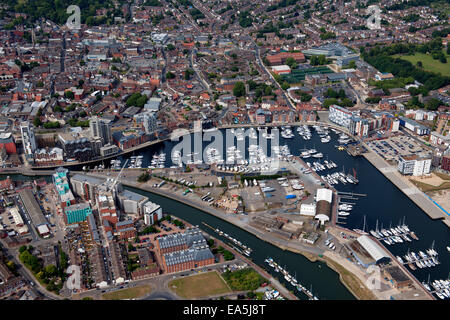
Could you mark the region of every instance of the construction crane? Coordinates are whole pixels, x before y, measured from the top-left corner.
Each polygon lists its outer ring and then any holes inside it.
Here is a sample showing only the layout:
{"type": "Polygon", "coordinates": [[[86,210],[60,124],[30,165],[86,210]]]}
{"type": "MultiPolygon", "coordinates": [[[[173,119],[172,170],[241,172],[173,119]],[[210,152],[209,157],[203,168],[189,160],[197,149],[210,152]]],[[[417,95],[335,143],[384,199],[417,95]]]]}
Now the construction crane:
{"type": "Polygon", "coordinates": [[[113,189],[115,186],[117,182],[123,171],[123,170],[126,166],[129,160],[130,159],[127,159],[124,164],[119,173],[111,185],[108,189],[108,191],[113,190],[113,189]]]}

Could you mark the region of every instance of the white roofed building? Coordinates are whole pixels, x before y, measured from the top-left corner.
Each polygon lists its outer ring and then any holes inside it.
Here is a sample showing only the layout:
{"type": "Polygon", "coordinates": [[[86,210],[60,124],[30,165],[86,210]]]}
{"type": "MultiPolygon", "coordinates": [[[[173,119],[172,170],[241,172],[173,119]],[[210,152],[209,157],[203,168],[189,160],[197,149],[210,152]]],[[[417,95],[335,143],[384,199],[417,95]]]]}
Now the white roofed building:
{"type": "Polygon", "coordinates": [[[311,216],[315,216],[316,212],[316,204],[301,204],[300,211],[300,215],[311,216]]]}

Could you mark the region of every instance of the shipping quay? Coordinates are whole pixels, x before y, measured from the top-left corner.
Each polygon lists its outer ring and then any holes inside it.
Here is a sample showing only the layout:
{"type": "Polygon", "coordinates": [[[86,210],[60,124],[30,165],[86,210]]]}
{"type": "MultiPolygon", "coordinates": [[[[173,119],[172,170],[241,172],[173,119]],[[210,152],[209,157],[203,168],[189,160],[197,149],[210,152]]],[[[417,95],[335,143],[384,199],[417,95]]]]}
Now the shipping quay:
{"type": "Polygon", "coordinates": [[[431,219],[440,219],[450,228],[450,216],[443,211],[428,197],[415,186],[406,182],[397,171],[396,168],[386,163],[383,159],[373,152],[369,152],[362,155],[387,178],[407,196],[428,215],[431,219]]]}

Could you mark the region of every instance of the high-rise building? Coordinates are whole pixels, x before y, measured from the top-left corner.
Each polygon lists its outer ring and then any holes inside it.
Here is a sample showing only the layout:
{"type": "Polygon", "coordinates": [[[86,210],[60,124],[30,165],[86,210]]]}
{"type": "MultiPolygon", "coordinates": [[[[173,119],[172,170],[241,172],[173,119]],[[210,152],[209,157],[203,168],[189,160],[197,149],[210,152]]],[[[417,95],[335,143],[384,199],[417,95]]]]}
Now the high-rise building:
{"type": "Polygon", "coordinates": [[[110,123],[106,122],[106,121],[101,119],[96,116],[95,116],[90,119],[90,123],[91,136],[94,138],[101,138],[104,146],[106,144],[112,143],[111,127],[110,123]]]}
{"type": "Polygon", "coordinates": [[[147,134],[154,134],[157,129],[157,118],[154,112],[149,111],[145,111],[134,116],[134,119],[136,123],[142,125],[144,129],[147,134]]]}
{"type": "Polygon", "coordinates": [[[23,121],[25,122],[21,122],[20,127],[22,138],[22,142],[26,158],[28,161],[32,161],[33,159],[34,152],[36,151],[37,147],[33,126],[27,121],[23,121]]]}
{"type": "Polygon", "coordinates": [[[92,214],[92,210],[89,204],[85,203],[80,203],[82,204],[75,204],[64,208],[65,215],[65,219],[67,224],[72,224],[84,221],[86,221],[88,215],[92,214]]]}

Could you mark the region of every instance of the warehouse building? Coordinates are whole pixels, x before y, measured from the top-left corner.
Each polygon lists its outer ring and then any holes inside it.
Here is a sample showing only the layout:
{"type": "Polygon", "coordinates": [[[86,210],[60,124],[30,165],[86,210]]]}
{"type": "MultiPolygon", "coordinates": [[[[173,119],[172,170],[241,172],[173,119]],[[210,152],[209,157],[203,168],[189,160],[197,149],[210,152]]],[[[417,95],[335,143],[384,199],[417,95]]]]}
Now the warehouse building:
{"type": "Polygon", "coordinates": [[[165,269],[168,273],[173,272],[177,272],[205,266],[209,265],[214,263],[214,256],[205,242],[204,243],[194,244],[190,249],[168,253],[163,255],[163,264],[165,269]]]}
{"type": "Polygon", "coordinates": [[[333,195],[331,190],[330,189],[320,188],[322,189],[317,189],[316,198],[316,208],[315,219],[319,220],[323,226],[326,222],[330,220],[331,212],[331,206],[333,195]]]}
{"type": "Polygon", "coordinates": [[[43,237],[47,237],[50,235],[50,231],[47,225],[48,223],[45,217],[43,212],[33,193],[31,189],[25,189],[18,192],[21,200],[24,205],[25,209],[29,215],[33,224],[36,228],[39,234],[43,237]]]}
{"type": "Polygon", "coordinates": [[[388,263],[391,259],[384,249],[374,241],[367,235],[363,235],[352,241],[347,246],[350,250],[356,259],[362,266],[366,268],[371,265],[388,263]]]}
{"type": "Polygon", "coordinates": [[[183,233],[170,234],[166,236],[157,239],[157,245],[158,249],[162,254],[177,251],[184,250],[189,248],[195,243],[201,242],[205,240],[201,231],[196,227],[192,227],[194,228],[189,228],[183,233]]]}

